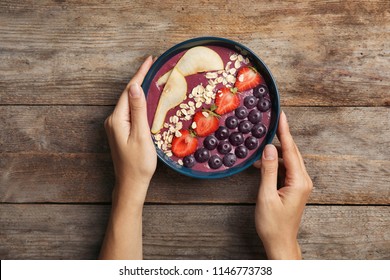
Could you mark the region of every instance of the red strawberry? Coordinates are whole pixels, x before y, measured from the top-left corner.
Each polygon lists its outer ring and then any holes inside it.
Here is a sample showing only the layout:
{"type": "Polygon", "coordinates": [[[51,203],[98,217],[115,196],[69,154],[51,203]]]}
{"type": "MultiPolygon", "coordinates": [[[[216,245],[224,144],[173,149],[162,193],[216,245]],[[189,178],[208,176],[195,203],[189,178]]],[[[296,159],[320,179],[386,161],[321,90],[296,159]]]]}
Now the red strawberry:
{"type": "Polygon", "coordinates": [[[196,127],[194,129],[197,135],[201,137],[203,137],[207,136],[211,134],[217,130],[219,126],[219,121],[217,115],[211,111],[207,110],[202,110],[204,111],[197,111],[194,117],[193,122],[196,123],[196,127]]]}
{"type": "Polygon", "coordinates": [[[215,104],[218,108],[214,111],[218,114],[221,115],[225,114],[234,110],[239,106],[240,102],[239,96],[237,94],[237,89],[233,88],[223,88],[218,91],[216,95],[215,104]]]}
{"type": "Polygon", "coordinates": [[[180,158],[184,157],[191,154],[195,152],[196,149],[199,141],[197,139],[190,131],[183,129],[181,131],[180,129],[181,136],[179,137],[174,137],[172,141],[172,153],[176,156],[180,158]]]}
{"type": "Polygon", "coordinates": [[[253,88],[260,84],[262,79],[260,75],[255,68],[251,67],[243,66],[238,72],[236,77],[236,81],[234,86],[238,89],[239,93],[253,88]]]}

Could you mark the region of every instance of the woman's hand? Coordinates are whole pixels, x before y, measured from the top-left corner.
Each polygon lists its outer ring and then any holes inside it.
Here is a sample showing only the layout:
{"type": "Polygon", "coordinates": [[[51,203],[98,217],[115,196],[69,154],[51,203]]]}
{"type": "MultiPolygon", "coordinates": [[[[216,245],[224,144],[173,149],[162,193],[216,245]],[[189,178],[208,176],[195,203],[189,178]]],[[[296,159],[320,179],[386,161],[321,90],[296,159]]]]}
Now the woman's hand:
{"type": "Polygon", "coordinates": [[[149,183],[156,169],[157,161],[156,150],[151,138],[150,130],[147,118],[147,110],[144,92],[140,86],[146,74],[153,62],[152,58],[148,57],[128,84],[120,97],[118,102],[113,112],[105,121],[105,127],[108,138],[116,176],[116,188],[122,189],[127,188],[126,193],[137,202],[143,204],[145,199],[149,183]]]}
{"type": "Polygon", "coordinates": [[[140,85],[153,62],[152,58],[148,57],[123,92],[113,112],[105,121],[105,126],[110,146],[116,177],[116,182],[112,197],[112,209],[105,236],[99,258],[104,259],[142,259],[143,255],[142,244],[142,211],[150,181],[156,169],[157,159],[155,147],[152,141],[147,116],[146,100],[142,89],[140,85]]]}
{"type": "Polygon", "coordinates": [[[301,155],[290,133],[286,116],[283,111],[280,116],[278,131],[278,135],[281,145],[282,160],[278,160],[278,152],[275,146],[271,145],[267,145],[264,150],[261,161],[256,162],[255,166],[260,167],[261,171],[261,181],[257,201],[255,213],[256,230],[262,241],[269,259],[301,259],[301,252],[297,240],[297,236],[302,215],[307,201],[312,189],[312,182],[307,172],[301,155]],[[277,187],[278,169],[279,163],[284,165],[285,173],[285,178],[284,185],[278,191],[277,187]]]}

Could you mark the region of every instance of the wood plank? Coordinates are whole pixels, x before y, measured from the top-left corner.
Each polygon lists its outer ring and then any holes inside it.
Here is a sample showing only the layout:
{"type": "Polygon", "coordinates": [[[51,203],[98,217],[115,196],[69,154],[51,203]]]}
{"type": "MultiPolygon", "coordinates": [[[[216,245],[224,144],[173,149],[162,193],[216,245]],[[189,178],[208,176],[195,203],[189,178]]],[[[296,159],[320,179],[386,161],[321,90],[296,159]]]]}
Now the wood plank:
{"type": "MultiPolygon", "coordinates": [[[[109,154],[11,154],[5,153],[0,159],[0,194],[1,202],[12,203],[31,203],[40,202],[63,203],[107,203],[111,201],[111,193],[114,182],[113,168],[109,154]]],[[[313,181],[314,189],[308,203],[323,204],[377,204],[390,205],[390,195],[389,180],[390,160],[369,160],[359,157],[347,157],[304,155],[308,171],[313,181]]],[[[194,179],[178,174],[159,161],[157,170],[150,185],[146,201],[153,203],[255,203],[260,179],[259,171],[252,167],[239,174],[224,179],[206,180],[194,179]]]]}
{"type": "Polygon", "coordinates": [[[387,0],[345,1],[276,1],[266,4],[245,0],[230,5],[206,4],[201,1],[186,2],[174,0],[148,3],[147,9],[143,1],[75,1],[40,1],[39,5],[28,0],[15,2],[10,0],[0,2],[0,104],[80,104],[113,105],[125,84],[147,54],[159,55],[179,41],[208,34],[230,38],[241,42],[251,48],[267,63],[277,80],[282,96],[282,104],[286,106],[385,106],[390,104],[389,42],[390,38],[388,13],[390,6],[387,0]],[[237,10],[241,11],[239,16],[215,18],[215,14],[229,14],[237,10]]]}
{"type": "Polygon", "coordinates": [[[318,207],[307,207],[299,234],[299,241],[301,245],[304,258],[309,259],[383,259],[389,260],[390,256],[390,236],[389,232],[390,220],[390,207],[361,207],[363,206],[356,207],[320,206],[318,207]]]}
{"type": "MultiPolygon", "coordinates": [[[[251,259],[266,258],[263,249],[255,231],[253,219],[254,206],[163,205],[146,205],[144,212],[144,254],[146,259],[251,259]]],[[[96,259],[103,238],[110,207],[106,205],[25,205],[1,204],[0,209],[0,238],[1,244],[0,259],[96,259]]],[[[366,206],[355,207],[351,206],[308,206],[305,212],[299,235],[299,239],[305,259],[390,259],[390,236],[388,230],[390,223],[390,207],[366,206]]]]}
{"type": "MultiPolygon", "coordinates": [[[[2,126],[0,133],[0,152],[37,152],[50,153],[54,152],[67,153],[106,153],[109,149],[103,125],[104,120],[112,111],[114,107],[98,106],[0,106],[0,122],[2,126]]],[[[356,156],[378,160],[388,160],[390,156],[390,107],[373,108],[369,107],[284,107],[291,127],[291,132],[302,153],[309,154],[331,156],[356,156]]]]}
{"type": "MultiPolygon", "coordinates": [[[[0,162],[0,196],[4,202],[109,202],[111,188],[113,181],[112,163],[108,154],[108,147],[102,123],[105,117],[110,114],[112,107],[88,106],[0,106],[0,122],[4,125],[0,133],[0,148],[2,155],[0,162]]],[[[389,175],[390,165],[388,148],[390,144],[389,108],[302,108],[290,107],[285,109],[290,120],[292,133],[305,158],[308,170],[313,180],[315,188],[310,203],[353,204],[389,204],[389,175]]],[[[249,169],[240,174],[224,180],[194,180],[177,174],[160,163],[151,185],[148,197],[148,202],[179,203],[197,203],[201,202],[214,203],[226,202],[237,203],[253,203],[256,197],[259,178],[255,169],[249,169]],[[178,178],[172,183],[171,177],[178,178]]]]}
{"type": "Polygon", "coordinates": [[[0,106],[0,122],[2,125],[0,141],[0,151],[5,152],[69,152],[74,153],[81,152],[85,153],[94,152],[106,152],[109,150],[106,135],[103,124],[106,117],[113,111],[113,107],[99,106],[94,107],[86,106],[0,106]]]}

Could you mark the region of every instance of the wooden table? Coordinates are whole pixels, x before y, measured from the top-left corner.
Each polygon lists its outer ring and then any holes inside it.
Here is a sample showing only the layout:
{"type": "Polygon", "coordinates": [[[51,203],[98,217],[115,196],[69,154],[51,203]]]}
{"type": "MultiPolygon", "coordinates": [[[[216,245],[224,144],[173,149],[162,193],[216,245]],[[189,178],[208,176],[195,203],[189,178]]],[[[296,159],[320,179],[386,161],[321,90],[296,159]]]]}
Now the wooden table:
{"type": "MultiPolygon", "coordinates": [[[[281,104],[289,119],[293,135],[302,153],[315,187],[305,212],[299,237],[305,259],[390,259],[390,1],[385,1],[200,1],[116,1],[64,0],[22,1],[0,0],[0,9],[0,259],[96,259],[102,241],[110,209],[111,192],[114,181],[113,170],[103,123],[112,110],[122,89],[147,55],[159,55],[171,46],[188,38],[210,35],[234,39],[254,50],[268,65],[276,78],[281,94],[281,104]]],[[[247,259],[266,258],[254,228],[254,204],[259,183],[259,173],[254,167],[224,180],[196,180],[179,175],[160,163],[150,187],[144,213],[144,253],[146,259],[247,259]]]]}

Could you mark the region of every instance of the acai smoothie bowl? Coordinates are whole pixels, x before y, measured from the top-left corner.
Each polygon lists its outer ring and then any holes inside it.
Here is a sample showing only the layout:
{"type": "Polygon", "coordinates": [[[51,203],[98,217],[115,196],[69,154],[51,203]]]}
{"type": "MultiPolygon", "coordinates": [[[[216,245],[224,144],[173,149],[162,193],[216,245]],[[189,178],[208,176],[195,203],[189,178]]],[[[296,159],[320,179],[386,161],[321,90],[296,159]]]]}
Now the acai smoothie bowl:
{"type": "Polygon", "coordinates": [[[159,57],[148,72],[142,85],[147,99],[148,119],[158,156],[167,165],[182,174],[197,178],[220,178],[239,173],[253,164],[261,155],[265,145],[271,143],[276,132],[280,110],[279,95],[275,81],[267,67],[259,57],[242,44],[224,38],[210,37],[201,37],[185,41],[174,46],[159,57]]]}

